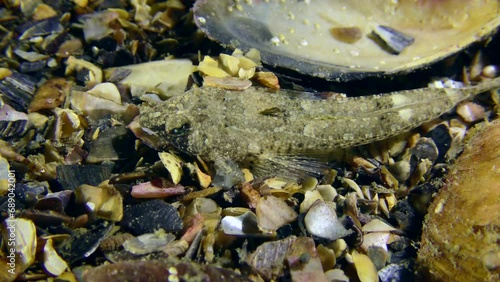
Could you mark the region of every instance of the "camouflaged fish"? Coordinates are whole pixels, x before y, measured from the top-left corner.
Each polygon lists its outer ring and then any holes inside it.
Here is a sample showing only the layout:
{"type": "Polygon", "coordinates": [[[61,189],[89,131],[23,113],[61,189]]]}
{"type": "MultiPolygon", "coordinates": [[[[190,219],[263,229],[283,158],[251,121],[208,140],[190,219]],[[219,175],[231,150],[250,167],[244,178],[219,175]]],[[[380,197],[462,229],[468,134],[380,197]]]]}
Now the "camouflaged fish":
{"type": "MultiPolygon", "coordinates": [[[[347,98],[341,94],[328,99],[302,99],[294,93],[286,91],[273,91],[262,88],[252,87],[243,91],[232,91],[208,87],[194,89],[161,103],[141,106],[141,125],[154,131],[167,142],[181,150],[199,156],[208,161],[214,161],[220,159],[232,160],[241,164],[259,166],[264,163],[267,170],[272,169],[280,164],[291,164],[295,160],[311,159],[333,155],[340,150],[388,138],[406,132],[440,116],[451,109],[458,103],[474,95],[500,86],[500,77],[471,87],[457,88],[425,88],[392,92],[362,97],[347,98]]],[[[299,168],[307,171],[307,165],[303,161],[299,168]]]]}

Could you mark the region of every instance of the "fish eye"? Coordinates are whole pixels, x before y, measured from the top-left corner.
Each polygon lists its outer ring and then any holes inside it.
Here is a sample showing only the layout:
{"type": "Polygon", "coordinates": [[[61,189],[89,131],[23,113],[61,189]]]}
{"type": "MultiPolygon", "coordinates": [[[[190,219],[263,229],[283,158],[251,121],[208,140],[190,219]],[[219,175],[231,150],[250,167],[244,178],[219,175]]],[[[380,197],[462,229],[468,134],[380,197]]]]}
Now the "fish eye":
{"type": "Polygon", "coordinates": [[[190,126],[188,123],[184,123],[181,127],[175,128],[170,131],[170,134],[177,135],[181,135],[185,133],[189,130],[190,126]]]}

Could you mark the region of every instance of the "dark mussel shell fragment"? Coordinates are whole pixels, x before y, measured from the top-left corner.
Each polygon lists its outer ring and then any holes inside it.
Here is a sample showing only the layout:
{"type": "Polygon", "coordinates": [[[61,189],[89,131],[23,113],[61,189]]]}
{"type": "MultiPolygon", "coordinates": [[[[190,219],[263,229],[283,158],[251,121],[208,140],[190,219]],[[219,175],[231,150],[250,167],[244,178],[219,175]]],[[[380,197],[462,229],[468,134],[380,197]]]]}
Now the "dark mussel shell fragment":
{"type": "Polygon", "coordinates": [[[272,66],[285,68],[305,74],[332,80],[339,80],[343,81],[376,75],[402,73],[423,67],[437,60],[455,53],[481,38],[494,32],[500,23],[500,2],[496,0],[474,1],[387,1],[341,0],[337,1],[321,0],[313,1],[283,0],[256,1],[212,0],[198,0],[194,7],[195,24],[210,37],[226,47],[247,50],[254,47],[260,51],[263,62],[272,66]],[[382,25],[405,35],[406,43],[397,47],[398,52],[393,51],[389,52],[373,39],[373,31],[382,25]],[[332,34],[332,30],[345,30],[350,28],[360,29],[363,35],[352,40],[340,40],[332,34]]]}
{"type": "Polygon", "coordinates": [[[23,112],[27,112],[28,106],[35,92],[36,88],[37,79],[29,75],[23,74],[13,71],[11,75],[0,81],[0,93],[4,102],[12,106],[15,110],[23,112]]]}

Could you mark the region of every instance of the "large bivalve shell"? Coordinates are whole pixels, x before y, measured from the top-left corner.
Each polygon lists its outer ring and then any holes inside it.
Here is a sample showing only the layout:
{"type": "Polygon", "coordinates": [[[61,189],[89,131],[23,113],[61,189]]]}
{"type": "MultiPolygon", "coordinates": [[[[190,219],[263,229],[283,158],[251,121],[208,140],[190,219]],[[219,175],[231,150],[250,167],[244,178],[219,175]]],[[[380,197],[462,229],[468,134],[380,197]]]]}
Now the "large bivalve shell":
{"type": "Polygon", "coordinates": [[[500,22],[500,2],[496,0],[470,1],[422,1],[410,0],[400,1],[378,0],[373,1],[355,0],[323,0],[305,1],[291,0],[245,1],[223,0],[218,1],[198,0],[195,5],[194,12],[196,24],[211,38],[230,48],[238,48],[244,51],[255,48],[261,52],[262,61],[270,65],[290,69],[298,72],[331,80],[350,80],[372,75],[392,74],[416,69],[454,53],[494,31],[500,22]]]}

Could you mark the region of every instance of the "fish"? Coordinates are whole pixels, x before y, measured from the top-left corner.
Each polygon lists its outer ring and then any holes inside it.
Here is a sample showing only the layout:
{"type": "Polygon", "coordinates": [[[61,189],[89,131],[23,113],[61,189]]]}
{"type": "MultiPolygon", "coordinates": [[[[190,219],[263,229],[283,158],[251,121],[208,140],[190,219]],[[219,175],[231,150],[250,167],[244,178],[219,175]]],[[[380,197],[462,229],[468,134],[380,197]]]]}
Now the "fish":
{"type": "Polygon", "coordinates": [[[472,97],[477,94],[500,87],[500,77],[473,85],[460,88],[424,88],[405,90],[359,97],[347,97],[343,95],[333,95],[326,99],[303,99],[300,93],[284,90],[277,91],[253,86],[243,91],[233,91],[210,87],[195,88],[162,102],[140,106],[140,124],[158,135],[165,144],[171,145],[179,150],[212,162],[219,160],[230,160],[256,171],[270,172],[285,169],[298,171],[313,172],[317,167],[312,160],[324,160],[343,153],[347,149],[389,138],[404,133],[438,117],[454,108],[458,103],[472,97]]]}

